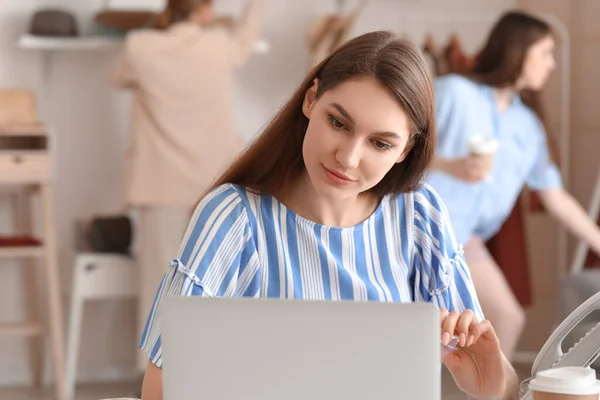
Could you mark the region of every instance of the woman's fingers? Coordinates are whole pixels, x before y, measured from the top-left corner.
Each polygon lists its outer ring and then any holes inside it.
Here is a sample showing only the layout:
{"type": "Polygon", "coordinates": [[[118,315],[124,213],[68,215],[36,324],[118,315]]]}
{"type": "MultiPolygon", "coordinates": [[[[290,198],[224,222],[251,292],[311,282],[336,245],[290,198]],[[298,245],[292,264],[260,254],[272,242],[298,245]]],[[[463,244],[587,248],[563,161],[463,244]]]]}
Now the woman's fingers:
{"type": "Polygon", "coordinates": [[[456,333],[455,333],[458,337],[458,344],[462,347],[469,346],[475,341],[474,336],[471,332],[472,325],[478,323],[475,315],[469,308],[463,312],[458,321],[456,328],[456,333]]]}
{"type": "Polygon", "coordinates": [[[469,178],[468,179],[473,182],[477,182],[483,180],[491,171],[490,169],[491,165],[489,161],[487,156],[472,155],[467,158],[466,165],[467,174],[469,178]]]}
{"type": "Polygon", "coordinates": [[[455,311],[451,312],[440,308],[440,318],[442,338],[442,344],[447,345],[452,341],[455,335],[457,338],[457,346],[467,348],[479,341],[482,337],[496,343],[499,349],[499,341],[494,330],[492,325],[489,320],[484,320],[479,322],[475,314],[470,310],[466,310],[461,314],[455,311]]]}
{"type": "Polygon", "coordinates": [[[483,336],[489,339],[493,339],[496,338],[496,335],[492,325],[489,320],[484,320],[477,324],[472,327],[471,332],[474,338],[475,343],[481,336],[483,336]]]}
{"type": "Polygon", "coordinates": [[[443,320],[441,329],[442,335],[442,342],[445,346],[450,342],[455,333],[457,323],[460,317],[460,314],[454,311],[449,313],[443,320]]]}
{"type": "Polygon", "coordinates": [[[477,156],[472,156],[468,158],[467,163],[467,168],[473,171],[478,171],[482,170],[486,167],[485,160],[483,157],[477,156]]]}
{"type": "Polygon", "coordinates": [[[487,320],[481,327],[475,315],[472,310],[467,309],[461,314],[455,311],[449,312],[444,309],[440,309],[440,315],[442,339],[442,343],[446,345],[451,341],[453,336],[457,336],[458,340],[458,344],[462,347],[470,346],[484,333],[492,327],[487,320]]]}
{"type": "Polygon", "coordinates": [[[440,310],[439,308],[440,320],[440,324],[443,324],[443,322],[448,315],[449,313],[449,311],[445,309],[441,308],[440,310]]]}
{"type": "Polygon", "coordinates": [[[443,308],[439,310],[440,318],[440,323],[442,338],[442,342],[443,344],[447,344],[449,343],[445,342],[443,326],[444,326],[444,322],[448,315],[449,315],[449,311],[443,308]]]}

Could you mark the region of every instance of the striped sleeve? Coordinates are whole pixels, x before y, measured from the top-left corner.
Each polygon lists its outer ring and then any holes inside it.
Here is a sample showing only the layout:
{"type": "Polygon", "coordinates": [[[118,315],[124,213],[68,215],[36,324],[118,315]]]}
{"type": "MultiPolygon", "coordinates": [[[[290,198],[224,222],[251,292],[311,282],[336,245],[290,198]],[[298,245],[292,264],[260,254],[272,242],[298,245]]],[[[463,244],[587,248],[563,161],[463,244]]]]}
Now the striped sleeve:
{"type": "Polygon", "coordinates": [[[462,246],[457,244],[450,222],[448,213],[441,199],[430,185],[424,184],[420,190],[414,194],[414,223],[413,227],[414,247],[413,259],[414,287],[414,301],[421,301],[432,302],[441,308],[461,313],[467,309],[471,309],[480,320],[484,318],[463,252],[462,246]]]}
{"type": "Polygon", "coordinates": [[[171,261],[169,268],[160,285],[144,329],[139,347],[148,354],[150,362],[162,368],[162,356],[160,319],[160,306],[162,298],[166,296],[213,296],[226,297],[243,296],[257,289],[258,256],[252,237],[248,215],[241,195],[234,185],[223,185],[213,190],[199,203],[187,228],[177,258],[171,261]]]}

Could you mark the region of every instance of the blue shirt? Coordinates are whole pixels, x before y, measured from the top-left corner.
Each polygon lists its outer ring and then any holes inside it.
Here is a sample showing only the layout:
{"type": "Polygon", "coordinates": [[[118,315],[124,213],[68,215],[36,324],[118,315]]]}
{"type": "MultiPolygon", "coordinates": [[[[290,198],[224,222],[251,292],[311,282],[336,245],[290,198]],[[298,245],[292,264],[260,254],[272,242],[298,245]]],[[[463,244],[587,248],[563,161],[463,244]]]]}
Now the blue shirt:
{"type": "Polygon", "coordinates": [[[448,75],[437,79],[434,83],[437,126],[437,141],[436,156],[450,159],[468,156],[468,140],[474,133],[493,135],[499,142],[499,148],[495,155],[493,173],[490,179],[474,184],[465,182],[438,171],[430,172],[427,180],[437,191],[447,207],[458,242],[465,243],[474,234],[486,240],[493,236],[500,228],[512,210],[525,183],[534,191],[561,187],[562,183],[558,169],[550,159],[543,125],[534,112],[522,102],[519,96],[515,96],[509,108],[502,112],[498,111],[497,104],[491,87],[457,75],[448,75]]]}
{"type": "Polygon", "coordinates": [[[427,184],[417,192],[398,196],[386,196],[372,215],[362,223],[350,228],[329,227],[307,220],[288,209],[272,196],[255,194],[239,186],[228,184],[215,188],[199,204],[186,231],[177,259],[173,260],[161,284],[143,333],[140,345],[155,365],[162,366],[160,315],[160,301],[166,295],[189,296],[237,296],[326,300],[343,300],[393,302],[431,302],[440,307],[460,312],[470,308],[482,320],[483,316],[460,246],[456,243],[445,208],[437,195],[427,184]]]}

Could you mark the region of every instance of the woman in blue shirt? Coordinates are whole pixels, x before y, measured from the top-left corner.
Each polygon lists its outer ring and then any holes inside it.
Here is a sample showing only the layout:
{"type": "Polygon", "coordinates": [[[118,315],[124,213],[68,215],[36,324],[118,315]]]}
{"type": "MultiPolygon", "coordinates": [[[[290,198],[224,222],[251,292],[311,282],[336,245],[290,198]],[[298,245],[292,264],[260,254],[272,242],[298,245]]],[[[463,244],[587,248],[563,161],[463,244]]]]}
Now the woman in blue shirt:
{"type": "Polygon", "coordinates": [[[554,40],[549,26],[544,22],[519,12],[511,12],[502,17],[491,32],[470,76],[449,75],[437,79],[434,86],[436,99],[437,137],[436,158],[428,181],[437,191],[447,207],[459,243],[465,243],[465,254],[483,310],[495,327],[505,355],[510,358],[514,351],[525,321],[524,312],[495,262],[483,244],[498,231],[512,210],[524,184],[538,192],[545,207],[550,214],[590,244],[596,252],[600,252],[600,232],[573,198],[562,189],[561,181],[542,115],[537,92],[543,87],[555,65],[553,56],[554,40]],[[469,140],[476,134],[493,135],[499,144],[492,163],[486,163],[485,156],[469,155],[469,140]]]}
{"type": "Polygon", "coordinates": [[[326,300],[397,302],[432,302],[440,308],[442,342],[447,344],[453,335],[459,338],[459,350],[445,357],[444,361],[460,388],[475,398],[513,398],[517,390],[517,377],[501,351],[494,329],[483,317],[460,246],[456,243],[445,207],[431,187],[420,183],[434,153],[435,123],[432,85],[424,58],[417,47],[386,32],[374,32],[356,38],[337,50],[312,71],[259,137],[224,174],[197,206],[180,248],[160,286],[140,344],[150,357],[143,388],[143,399],[161,399],[162,361],[160,318],[160,300],[167,295],[196,296],[237,296],[326,300]]]}

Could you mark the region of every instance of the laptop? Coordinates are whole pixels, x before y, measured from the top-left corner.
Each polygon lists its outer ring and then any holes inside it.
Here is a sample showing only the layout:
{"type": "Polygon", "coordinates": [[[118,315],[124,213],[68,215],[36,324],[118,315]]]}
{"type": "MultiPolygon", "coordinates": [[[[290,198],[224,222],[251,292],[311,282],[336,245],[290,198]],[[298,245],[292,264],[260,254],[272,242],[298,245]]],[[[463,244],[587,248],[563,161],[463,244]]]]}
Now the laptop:
{"type": "Polygon", "coordinates": [[[385,399],[440,400],[441,388],[440,331],[439,312],[433,304],[421,303],[333,302],[297,300],[235,298],[167,297],[162,301],[163,400],[202,399],[219,400],[344,400],[385,399]]]}

